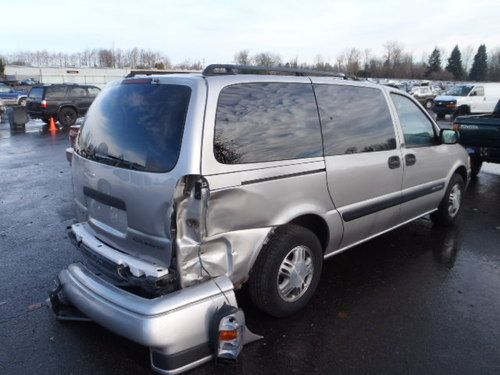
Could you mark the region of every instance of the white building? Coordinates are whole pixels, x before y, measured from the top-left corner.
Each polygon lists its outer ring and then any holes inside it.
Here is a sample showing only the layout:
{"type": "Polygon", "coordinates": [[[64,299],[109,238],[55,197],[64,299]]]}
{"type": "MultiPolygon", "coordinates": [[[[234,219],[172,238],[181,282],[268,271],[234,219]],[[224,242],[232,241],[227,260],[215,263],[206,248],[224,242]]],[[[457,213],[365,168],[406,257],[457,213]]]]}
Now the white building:
{"type": "Polygon", "coordinates": [[[22,80],[32,78],[44,84],[67,83],[73,83],[90,84],[102,87],[112,81],[124,77],[132,70],[128,68],[121,69],[109,68],[90,68],[84,67],[82,68],[40,67],[35,67],[12,65],[5,66],[5,74],[8,76],[15,76],[15,79],[22,80]]]}

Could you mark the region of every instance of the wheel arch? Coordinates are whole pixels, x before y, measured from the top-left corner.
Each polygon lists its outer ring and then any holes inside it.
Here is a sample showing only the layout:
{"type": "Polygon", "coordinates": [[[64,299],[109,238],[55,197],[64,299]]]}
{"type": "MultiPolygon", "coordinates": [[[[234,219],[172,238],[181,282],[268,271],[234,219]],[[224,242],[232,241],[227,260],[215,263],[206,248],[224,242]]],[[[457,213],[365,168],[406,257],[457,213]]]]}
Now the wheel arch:
{"type": "Polygon", "coordinates": [[[73,104],[68,103],[66,104],[61,104],[58,109],[58,114],[59,116],[59,112],[65,108],[70,108],[74,110],[78,115],[78,111],[75,105],[73,104]]]}
{"type": "Polygon", "coordinates": [[[323,217],[316,214],[303,214],[303,215],[296,217],[287,224],[292,224],[301,226],[309,230],[315,234],[320,242],[322,249],[324,254],[329,244],[330,238],[330,233],[328,225],[323,217]]]}
{"type": "Polygon", "coordinates": [[[466,166],[460,165],[462,166],[457,167],[454,171],[452,175],[452,176],[455,174],[459,174],[463,179],[465,184],[466,182],[467,184],[467,171],[465,167],[466,166]]]}

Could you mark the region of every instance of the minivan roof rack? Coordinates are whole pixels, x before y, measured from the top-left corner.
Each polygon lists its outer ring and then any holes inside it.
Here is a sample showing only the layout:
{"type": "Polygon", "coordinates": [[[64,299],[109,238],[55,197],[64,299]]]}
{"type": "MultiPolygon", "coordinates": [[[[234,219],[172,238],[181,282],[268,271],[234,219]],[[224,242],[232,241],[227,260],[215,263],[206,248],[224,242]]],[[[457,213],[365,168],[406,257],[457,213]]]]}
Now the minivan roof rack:
{"type": "Polygon", "coordinates": [[[157,75],[178,74],[185,74],[196,73],[200,73],[200,71],[192,70],[155,70],[139,69],[137,70],[131,70],[130,73],[125,76],[125,78],[130,78],[134,77],[138,75],[144,75],[148,76],[153,75],[157,75]]]}
{"type": "Polygon", "coordinates": [[[311,76],[328,76],[346,79],[356,79],[342,73],[334,72],[319,71],[310,69],[293,68],[285,67],[276,67],[254,66],[241,65],[223,64],[210,64],[202,72],[203,76],[231,75],[242,74],[252,74],[275,75],[311,76]]]}

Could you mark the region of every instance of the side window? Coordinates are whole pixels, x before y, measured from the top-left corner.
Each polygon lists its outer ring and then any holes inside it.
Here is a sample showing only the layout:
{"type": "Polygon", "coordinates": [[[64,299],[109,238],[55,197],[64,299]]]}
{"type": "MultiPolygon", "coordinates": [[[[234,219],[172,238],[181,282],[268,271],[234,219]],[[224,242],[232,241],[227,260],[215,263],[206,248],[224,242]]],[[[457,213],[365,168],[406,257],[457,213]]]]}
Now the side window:
{"type": "Polygon", "coordinates": [[[336,155],[389,150],[396,148],[395,131],[386,99],[380,89],[346,85],[318,84],[314,86],[316,92],[320,113],[324,141],[325,155],[336,155]]]}
{"type": "Polygon", "coordinates": [[[65,86],[50,86],[46,88],[45,99],[62,98],[66,96],[67,87],[65,86]]]}
{"type": "Polygon", "coordinates": [[[70,88],[68,96],[72,98],[85,97],[87,96],[87,92],[85,88],[81,87],[73,87],[71,88],[70,88]]]}
{"type": "Polygon", "coordinates": [[[433,124],[415,103],[409,99],[399,94],[391,93],[391,97],[396,109],[404,135],[406,147],[414,147],[431,146],[436,144],[437,139],[433,124]]]}
{"type": "Polygon", "coordinates": [[[100,91],[101,90],[95,87],[89,87],[87,88],[89,96],[92,97],[96,97],[99,93],[100,91]]]}
{"type": "Polygon", "coordinates": [[[215,158],[221,163],[228,164],[236,164],[274,161],[322,156],[322,145],[320,125],[313,90],[311,84],[279,83],[247,83],[231,85],[225,88],[220,93],[216,115],[214,149],[215,158]]]}
{"type": "Polygon", "coordinates": [[[484,96],[484,87],[480,86],[476,86],[471,93],[470,96],[484,96]]]}

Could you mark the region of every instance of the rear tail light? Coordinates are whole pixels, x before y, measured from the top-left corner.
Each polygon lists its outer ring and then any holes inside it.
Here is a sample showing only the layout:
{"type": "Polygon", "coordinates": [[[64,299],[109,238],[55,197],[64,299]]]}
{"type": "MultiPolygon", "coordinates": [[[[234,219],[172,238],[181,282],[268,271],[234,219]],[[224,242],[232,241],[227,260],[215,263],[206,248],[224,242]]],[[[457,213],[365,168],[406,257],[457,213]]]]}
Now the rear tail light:
{"type": "Polygon", "coordinates": [[[456,123],[453,123],[453,125],[452,129],[455,131],[459,131],[460,129],[460,124],[456,123]]]}
{"type": "Polygon", "coordinates": [[[48,108],[48,104],[46,100],[42,100],[40,104],[40,107],[43,108],[48,108]]]}

